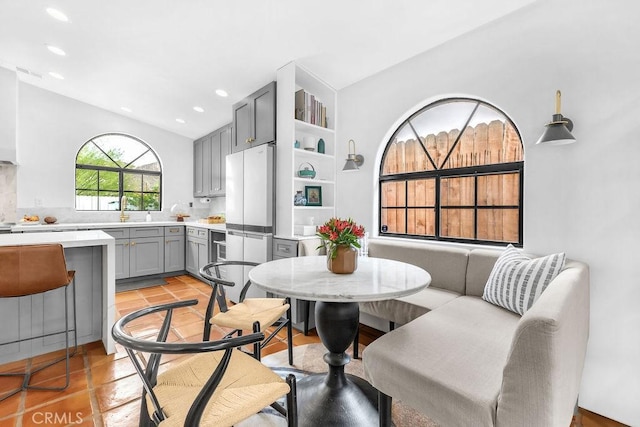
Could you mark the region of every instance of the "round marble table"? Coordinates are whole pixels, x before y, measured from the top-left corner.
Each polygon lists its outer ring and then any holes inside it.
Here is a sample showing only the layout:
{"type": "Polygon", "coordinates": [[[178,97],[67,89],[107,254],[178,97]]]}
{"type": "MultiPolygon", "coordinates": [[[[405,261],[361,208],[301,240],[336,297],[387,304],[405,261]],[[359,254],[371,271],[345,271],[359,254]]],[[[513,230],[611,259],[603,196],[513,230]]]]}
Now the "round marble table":
{"type": "Polygon", "coordinates": [[[249,271],[249,277],[253,284],[269,292],[317,302],[315,306],[316,329],[323,344],[330,351],[323,357],[328,366],[328,373],[310,375],[299,380],[297,386],[299,426],[369,426],[378,424],[377,393],[366,381],[358,377],[345,374],[344,369],[351,359],[345,352],[355,337],[359,319],[359,302],[390,299],[409,295],[427,287],[431,281],[431,276],[425,270],[413,265],[397,261],[379,258],[359,257],[357,270],[351,274],[334,274],[327,270],[325,255],[281,259],[261,264],[249,271]]]}

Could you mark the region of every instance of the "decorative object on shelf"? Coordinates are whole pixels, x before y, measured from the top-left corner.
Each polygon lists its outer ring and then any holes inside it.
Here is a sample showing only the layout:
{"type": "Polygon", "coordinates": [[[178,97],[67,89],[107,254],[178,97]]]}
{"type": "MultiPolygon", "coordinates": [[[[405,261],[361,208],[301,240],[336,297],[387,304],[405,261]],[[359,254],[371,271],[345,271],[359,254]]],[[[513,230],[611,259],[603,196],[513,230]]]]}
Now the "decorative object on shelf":
{"type": "Polygon", "coordinates": [[[294,196],[294,206],[306,206],[307,204],[307,199],[303,193],[302,191],[297,191],[295,195],[294,196]]]}
{"type": "Polygon", "coordinates": [[[324,154],[325,152],[325,143],[324,139],[320,138],[317,145],[317,152],[320,153],[324,154]]]}
{"type": "Polygon", "coordinates": [[[319,227],[317,235],[322,240],[322,244],[318,248],[326,247],[327,255],[327,268],[334,273],[339,274],[346,274],[353,273],[357,268],[357,261],[358,253],[357,249],[361,247],[359,241],[364,235],[364,227],[356,224],[351,218],[346,219],[332,218],[323,225],[319,227]]]}
{"type": "Polygon", "coordinates": [[[347,159],[345,164],[342,171],[357,171],[364,161],[364,157],[360,154],[356,154],[355,142],[352,138],[348,141],[349,147],[349,151],[347,159]],[[350,149],[353,144],[353,151],[350,149]]]}
{"type": "Polygon", "coordinates": [[[308,163],[304,163],[299,166],[297,173],[299,178],[308,178],[312,179],[316,177],[316,173],[315,169],[312,164],[308,163]],[[311,169],[308,168],[311,167],[311,169]]]}
{"type": "Polygon", "coordinates": [[[310,136],[307,136],[303,137],[303,148],[308,151],[315,151],[316,144],[315,143],[315,138],[314,138],[310,136]]]}
{"type": "Polygon", "coordinates": [[[295,93],[294,118],[317,126],[327,128],[327,117],[326,107],[315,96],[304,91],[304,89],[300,89],[295,93]]]}
{"type": "Polygon", "coordinates": [[[307,203],[307,206],[322,206],[322,186],[305,186],[305,195],[307,203]]]}
{"type": "Polygon", "coordinates": [[[51,216],[47,216],[44,218],[44,222],[47,224],[55,224],[57,221],[56,217],[51,216]]]}
{"type": "Polygon", "coordinates": [[[560,90],[557,90],[556,95],[556,109],[555,113],[552,117],[552,121],[546,125],[546,129],[542,135],[536,143],[537,144],[558,145],[563,145],[573,143],[576,141],[575,137],[570,133],[573,128],[573,122],[569,119],[561,114],[561,94],[560,90]]]}
{"type": "Polygon", "coordinates": [[[295,140],[294,144],[294,148],[300,148],[300,142],[297,140],[295,140]]]}

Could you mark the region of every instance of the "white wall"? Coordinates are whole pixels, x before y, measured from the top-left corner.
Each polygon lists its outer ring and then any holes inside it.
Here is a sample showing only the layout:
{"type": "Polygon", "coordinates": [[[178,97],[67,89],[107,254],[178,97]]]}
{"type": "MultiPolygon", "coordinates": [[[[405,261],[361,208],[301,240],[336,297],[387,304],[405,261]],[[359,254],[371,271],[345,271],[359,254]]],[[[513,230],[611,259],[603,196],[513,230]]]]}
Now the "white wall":
{"type": "MultiPolygon", "coordinates": [[[[65,221],[89,222],[103,220],[118,213],[85,212],[79,213],[74,212],[75,168],[75,157],[80,147],[93,136],[108,132],[121,132],[140,138],[152,147],[161,160],[163,171],[163,190],[162,213],[153,213],[154,219],[168,219],[170,206],[179,201],[188,202],[193,200],[193,147],[192,140],[158,128],[24,83],[20,83],[18,99],[18,145],[17,208],[20,213],[32,212],[45,215],[52,212],[73,217],[66,217],[65,221]]],[[[131,220],[144,220],[145,212],[131,213],[131,220]]]]}
{"type": "Polygon", "coordinates": [[[590,336],[579,402],[581,407],[631,425],[640,425],[640,282],[638,272],[640,228],[640,89],[639,6],[625,1],[542,0],[523,10],[339,91],[338,147],[339,167],[343,165],[349,138],[357,142],[357,151],[365,156],[365,163],[360,173],[338,173],[337,213],[341,216],[351,216],[371,230],[376,224],[377,175],[381,151],[398,123],[427,100],[454,94],[465,94],[480,97],[503,109],[518,125],[525,144],[525,210],[524,245],[527,252],[542,254],[564,250],[569,257],[587,262],[591,269],[591,315],[590,336]],[[577,143],[568,146],[546,147],[534,145],[554,111],[555,89],[561,89],[563,94],[563,113],[574,120],[577,143]]]}

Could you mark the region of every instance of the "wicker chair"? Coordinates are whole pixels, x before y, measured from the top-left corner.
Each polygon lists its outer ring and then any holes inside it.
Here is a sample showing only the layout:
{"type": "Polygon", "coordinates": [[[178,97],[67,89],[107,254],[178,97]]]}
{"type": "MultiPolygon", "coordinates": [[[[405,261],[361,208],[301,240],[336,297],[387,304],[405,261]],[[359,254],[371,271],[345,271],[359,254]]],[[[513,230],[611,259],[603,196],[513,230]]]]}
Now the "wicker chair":
{"type": "Polygon", "coordinates": [[[122,317],[113,327],[112,334],[116,342],[124,347],[143,383],[140,418],[140,426],[231,426],[270,406],[286,417],[289,427],[297,426],[297,416],[295,378],[292,374],[287,376],[286,381],[260,362],[235,348],[261,341],[265,337],[261,332],[234,338],[226,338],[218,341],[166,343],[171,321],[173,309],[197,305],[197,299],[170,303],[141,309],[122,317]],[[133,320],[155,313],[166,312],[162,326],[155,341],[134,338],[125,331],[126,325],[133,320]],[[162,354],[195,354],[159,375],[158,370],[162,354]],[[286,409],[276,401],[286,395],[286,409]],[[147,353],[145,370],[141,353],[147,353]]]}
{"type": "Polygon", "coordinates": [[[261,342],[256,342],[253,347],[253,355],[257,360],[261,360],[261,351],[276,335],[282,328],[287,327],[287,344],[289,364],[293,366],[293,349],[291,311],[289,298],[244,298],[251,284],[250,280],[245,284],[241,292],[238,304],[228,307],[226,301],[225,286],[235,286],[235,283],[222,279],[220,270],[229,266],[257,266],[257,263],[242,261],[224,261],[211,263],[202,267],[199,272],[201,277],[213,287],[206,313],[205,318],[210,320],[204,324],[203,340],[208,340],[210,336],[211,325],[215,325],[234,329],[225,337],[241,336],[244,331],[265,332],[267,328],[274,327],[273,331],[261,342]],[[216,301],[220,311],[214,315],[216,301]]]}

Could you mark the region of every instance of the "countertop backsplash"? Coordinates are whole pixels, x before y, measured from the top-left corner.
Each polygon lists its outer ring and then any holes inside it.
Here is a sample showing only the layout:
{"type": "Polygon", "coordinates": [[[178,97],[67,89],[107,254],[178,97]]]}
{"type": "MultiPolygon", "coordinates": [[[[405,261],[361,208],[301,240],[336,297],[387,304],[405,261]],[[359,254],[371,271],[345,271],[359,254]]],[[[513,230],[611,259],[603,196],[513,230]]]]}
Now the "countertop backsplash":
{"type": "Polygon", "coordinates": [[[16,165],[0,164],[0,223],[5,222],[17,222],[18,217],[16,212],[17,200],[16,173],[16,165]]]}
{"type": "MultiPolygon", "coordinates": [[[[114,222],[119,221],[120,211],[77,211],[73,208],[65,207],[45,207],[15,208],[15,177],[13,183],[13,203],[11,207],[11,192],[5,197],[4,193],[5,167],[1,164],[0,169],[0,214],[5,213],[5,221],[18,222],[26,215],[38,215],[42,221],[48,215],[56,218],[58,223],[91,223],[114,222]],[[8,205],[6,210],[4,205],[8,205]]],[[[213,215],[224,214],[225,210],[225,197],[211,198],[209,203],[200,203],[199,199],[193,200],[193,206],[188,208],[189,220],[193,221],[213,215]]],[[[151,211],[152,221],[170,221],[175,220],[170,211],[172,203],[165,203],[162,211],[151,211]]],[[[127,222],[145,222],[147,211],[125,211],[129,218],[127,222]]]]}

